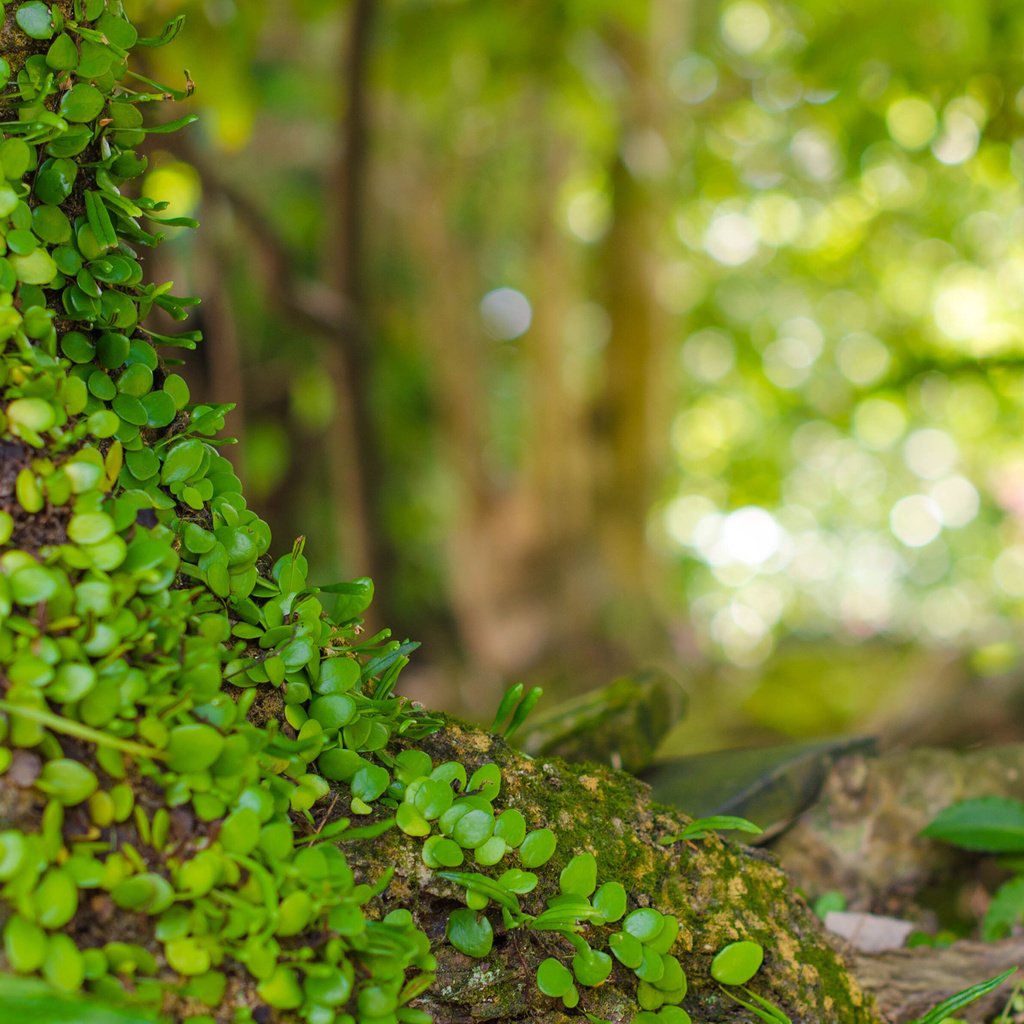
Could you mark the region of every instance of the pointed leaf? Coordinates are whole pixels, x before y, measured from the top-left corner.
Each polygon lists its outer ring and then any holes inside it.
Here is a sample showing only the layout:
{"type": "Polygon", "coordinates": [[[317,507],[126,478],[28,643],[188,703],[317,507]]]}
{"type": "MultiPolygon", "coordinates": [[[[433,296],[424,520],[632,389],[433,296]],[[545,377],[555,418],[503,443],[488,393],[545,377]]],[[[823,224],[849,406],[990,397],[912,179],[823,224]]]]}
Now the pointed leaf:
{"type": "Polygon", "coordinates": [[[923,836],[944,841],[971,850],[1002,853],[1024,852],[1024,803],[1010,798],[992,796],[962,801],[942,810],[922,832],[923,836]]]}

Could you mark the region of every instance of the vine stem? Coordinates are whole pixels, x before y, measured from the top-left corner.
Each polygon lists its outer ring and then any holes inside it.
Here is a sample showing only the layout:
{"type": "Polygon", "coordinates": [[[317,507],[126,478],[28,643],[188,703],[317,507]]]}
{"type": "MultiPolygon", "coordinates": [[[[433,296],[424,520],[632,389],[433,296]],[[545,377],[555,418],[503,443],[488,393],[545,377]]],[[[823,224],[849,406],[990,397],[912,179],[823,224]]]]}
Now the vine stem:
{"type": "Polygon", "coordinates": [[[37,722],[57,732],[121,751],[139,757],[144,757],[156,760],[166,760],[165,752],[128,740],[122,739],[44,710],[14,704],[0,699],[0,712],[20,716],[37,722]]]}

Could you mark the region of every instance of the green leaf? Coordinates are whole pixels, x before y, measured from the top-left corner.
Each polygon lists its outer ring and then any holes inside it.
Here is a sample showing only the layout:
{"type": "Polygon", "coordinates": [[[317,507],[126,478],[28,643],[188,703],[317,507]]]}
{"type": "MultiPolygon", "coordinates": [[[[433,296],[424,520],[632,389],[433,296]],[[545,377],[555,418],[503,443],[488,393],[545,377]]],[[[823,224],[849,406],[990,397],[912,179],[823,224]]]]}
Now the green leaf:
{"type": "Polygon", "coordinates": [[[502,838],[493,835],[475,849],[474,859],[482,866],[492,866],[500,862],[507,852],[508,846],[502,838]]]}
{"type": "Polygon", "coordinates": [[[477,809],[468,811],[455,823],[450,836],[463,847],[467,849],[475,849],[483,845],[493,834],[494,824],[494,818],[491,812],[477,809]]]}
{"type": "Polygon", "coordinates": [[[538,883],[538,876],[532,873],[510,867],[498,879],[498,883],[513,893],[524,894],[533,891],[538,883]]]}
{"type": "Polygon", "coordinates": [[[111,890],[111,898],[116,905],[122,908],[154,915],[161,913],[173,904],[175,892],[166,878],[154,873],[141,873],[119,881],[111,890]]]}
{"type": "Polygon", "coordinates": [[[508,689],[502,698],[489,730],[504,736],[507,740],[523,724],[531,711],[543,694],[542,688],[534,687],[523,697],[524,687],[522,683],[517,683],[508,689]]]}
{"type": "Polygon", "coordinates": [[[742,1006],[752,1013],[765,1024],[793,1024],[792,1020],[776,1006],[768,1001],[744,988],[744,992],[752,1001],[745,1000],[727,989],[723,988],[722,992],[735,1002],[742,1006]]]}
{"type": "Polygon", "coordinates": [[[83,802],[96,791],[99,783],[97,777],[89,768],[77,761],[70,759],[56,759],[46,762],[36,783],[39,789],[54,797],[66,806],[73,806],[83,802]]]}
{"type": "Polygon", "coordinates": [[[549,930],[569,932],[575,932],[583,921],[603,922],[603,918],[585,897],[563,895],[549,899],[548,908],[534,918],[529,925],[533,930],[549,930]]]}
{"type": "Polygon", "coordinates": [[[481,958],[489,954],[493,945],[493,929],[486,916],[468,908],[461,908],[452,912],[447,923],[446,932],[449,940],[456,949],[470,957],[481,958]]]}
{"type": "Polygon", "coordinates": [[[428,838],[424,844],[422,855],[424,862],[429,866],[435,869],[439,867],[459,867],[463,863],[464,855],[462,848],[456,843],[446,837],[434,835],[428,838]]]}
{"type": "Polygon", "coordinates": [[[170,731],[167,750],[168,764],[171,769],[178,772],[195,772],[209,767],[216,761],[224,747],[224,737],[213,727],[204,723],[192,723],[176,726],[170,731]]]}
{"type": "Polygon", "coordinates": [[[63,993],[41,981],[0,973],[0,1005],[11,1020],[20,1020],[37,1024],[154,1024],[159,1018],[138,1009],[117,1009],[77,993],[63,993]]]}
{"type": "Polygon", "coordinates": [[[617,959],[627,967],[634,970],[640,966],[643,960],[644,946],[637,938],[626,932],[616,932],[609,937],[609,947],[617,959]]]}
{"type": "Polygon", "coordinates": [[[610,881],[603,884],[592,897],[592,905],[599,911],[606,922],[612,923],[621,919],[625,913],[627,905],[627,895],[624,887],[619,881],[610,881]]]}
{"type": "Polygon", "coordinates": [[[501,771],[497,764],[490,762],[479,767],[470,777],[467,788],[468,793],[481,796],[488,801],[493,801],[500,792],[501,784],[501,771]]]}
{"type": "MultiPolygon", "coordinates": [[[[431,832],[430,822],[411,804],[403,802],[396,810],[396,820],[400,829],[408,835],[419,836],[429,836],[431,832]]],[[[456,866],[461,863],[462,854],[461,849],[457,844],[452,843],[460,853],[459,860],[447,866],[456,866]]],[[[426,861],[426,850],[423,855],[426,861]]],[[[453,841],[447,839],[445,841],[450,843],[453,841]]]]}
{"type": "Polygon", "coordinates": [[[520,860],[524,868],[532,869],[541,866],[547,862],[555,852],[556,844],[556,839],[553,832],[547,828],[542,828],[531,832],[526,836],[519,848],[520,860]]]}
{"type": "Polygon", "coordinates": [[[656,938],[664,927],[665,917],[659,912],[651,908],[643,908],[632,911],[625,919],[622,926],[623,931],[631,935],[643,943],[648,943],[656,938]]]}
{"type": "Polygon", "coordinates": [[[314,689],[321,694],[337,694],[349,691],[358,684],[360,677],[360,668],[355,659],[348,657],[332,657],[321,662],[319,677],[314,685],[314,689]]]}
{"type": "Polygon", "coordinates": [[[19,5],[15,17],[18,25],[24,33],[34,39],[45,40],[51,38],[54,32],[54,27],[51,12],[47,5],[37,0],[19,5]]]}
{"type": "Polygon", "coordinates": [[[194,123],[198,120],[198,116],[194,114],[189,114],[175,120],[159,124],[149,126],[144,130],[149,134],[169,134],[194,123]]]}
{"type": "Polygon", "coordinates": [[[590,987],[600,986],[610,975],[613,965],[611,957],[606,953],[588,948],[582,952],[578,952],[574,957],[572,963],[573,969],[576,979],[580,984],[590,987]]]}
{"type": "Polygon", "coordinates": [[[755,824],[744,818],[730,815],[716,815],[692,820],[681,832],[669,837],[663,837],[659,841],[663,846],[681,841],[703,839],[711,831],[729,830],[745,832],[751,834],[760,834],[764,831],[755,824]]]}
{"type": "Polygon", "coordinates": [[[412,803],[427,821],[436,819],[452,805],[454,798],[454,794],[450,786],[443,781],[426,778],[421,782],[412,803]]]}
{"type": "Polygon", "coordinates": [[[148,37],[139,37],[137,41],[138,46],[159,47],[168,44],[176,37],[181,30],[186,20],[186,15],[179,15],[166,23],[158,36],[148,37]]]}
{"type": "Polygon", "coordinates": [[[156,428],[168,426],[174,419],[177,413],[177,407],[172,397],[166,391],[155,391],[148,394],[141,399],[142,404],[146,411],[148,419],[148,426],[156,428]]]}
{"type": "Polygon", "coordinates": [[[531,689],[515,709],[509,722],[504,731],[504,737],[509,740],[526,721],[530,713],[541,698],[544,692],[541,687],[536,686],[531,689]]]}
{"type": "Polygon", "coordinates": [[[123,51],[127,51],[134,47],[138,39],[138,33],[132,24],[125,18],[108,12],[102,15],[94,27],[108,40],[109,44],[123,51]]]}
{"type": "Polygon", "coordinates": [[[711,974],[714,979],[724,985],[737,986],[746,984],[757,972],[763,963],[764,951],[760,944],[747,940],[742,940],[726,945],[714,958],[711,965],[711,974]]]}
{"type": "Polygon", "coordinates": [[[1017,968],[1011,968],[1001,974],[963,990],[943,1001],[927,1013],[910,1023],[912,1024],[941,1024],[948,1017],[996,989],[1012,975],[1016,972],[1017,968]]]}
{"type": "Polygon", "coordinates": [[[8,258],[19,281],[24,284],[33,285],[47,285],[57,277],[57,267],[51,256],[43,248],[38,248],[26,254],[22,255],[11,254],[8,258]]]}
{"type": "Polygon", "coordinates": [[[920,834],[924,836],[944,841],[970,850],[1003,853],[1024,853],[1024,803],[1010,798],[992,796],[961,801],[942,810],[920,834]]]}
{"type": "Polygon", "coordinates": [[[6,921],[3,928],[3,949],[9,963],[18,973],[30,973],[39,969],[45,960],[47,943],[46,934],[38,925],[17,914],[13,914],[6,921]]]}
{"type": "Polygon", "coordinates": [[[1024,876],[1018,876],[1004,883],[995,893],[985,914],[982,926],[982,937],[985,942],[992,942],[1007,936],[1015,925],[1024,918],[1024,876]]]}
{"type": "Polygon", "coordinates": [[[118,243],[118,238],[108,211],[100,193],[90,190],[85,192],[86,215],[90,226],[101,249],[108,250],[116,247],[118,243]]]}
{"type": "Polygon", "coordinates": [[[522,697],[525,686],[521,683],[516,683],[507,690],[503,696],[490,727],[490,732],[500,733],[502,724],[510,715],[522,697]]]}
{"type": "Polygon", "coordinates": [[[525,838],[526,832],[526,826],[525,819],[520,811],[514,808],[509,808],[500,814],[496,821],[494,835],[504,839],[508,846],[514,848],[519,846],[525,838]]]}
{"type": "Polygon", "coordinates": [[[552,957],[547,957],[538,967],[536,973],[537,985],[542,993],[553,998],[560,998],[568,992],[573,986],[573,975],[561,962],[552,957]]]}
{"type": "Polygon", "coordinates": [[[315,699],[309,704],[308,711],[310,717],[320,723],[324,730],[337,730],[352,722],[358,715],[355,702],[351,697],[345,694],[329,694],[315,699]]]}
{"type": "Polygon", "coordinates": [[[662,1007],[658,1015],[659,1024],[692,1024],[692,1020],[689,1014],[680,1007],[671,1005],[662,1007]]]}
{"type": "Polygon", "coordinates": [[[75,85],[67,92],[62,97],[59,109],[61,115],[70,122],[83,123],[91,121],[99,115],[105,103],[105,96],[94,86],[87,83],[80,83],[75,85]]]}
{"type": "Polygon", "coordinates": [[[574,856],[562,870],[559,879],[559,887],[561,892],[570,895],[588,897],[595,891],[597,869],[596,860],[592,854],[586,853],[574,856]]]}
{"type": "Polygon", "coordinates": [[[47,53],[46,58],[48,66],[55,70],[73,70],[78,64],[79,56],[77,46],[67,33],[62,33],[55,38],[47,53]]]}
{"type": "MultiPolygon", "coordinates": [[[[366,802],[370,803],[377,799],[383,794],[390,782],[390,776],[387,770],[377,765],[367,764],[356,772],[351,781],[351,787],[353,796],[366,802]]],[[[323,700],[330,698],[319,698],[323,700]]]]}
{"type": "Polygon", "coordinates": [[[522,917],[522,910],[515,894],[499,883],[485,875],[468,872],[458,872],[445,871],[438,872],[438,876],[462,886],[470,892],[483,896],[494,901],[518,917],[522,917]]]}
{"type": "Polygon", "coordinates": [[[13,877],[23,866],[29,853],[28,844],[24,835],[18,831],[8,830],[0,833],[0,881],[5,881],[13,877]]]}

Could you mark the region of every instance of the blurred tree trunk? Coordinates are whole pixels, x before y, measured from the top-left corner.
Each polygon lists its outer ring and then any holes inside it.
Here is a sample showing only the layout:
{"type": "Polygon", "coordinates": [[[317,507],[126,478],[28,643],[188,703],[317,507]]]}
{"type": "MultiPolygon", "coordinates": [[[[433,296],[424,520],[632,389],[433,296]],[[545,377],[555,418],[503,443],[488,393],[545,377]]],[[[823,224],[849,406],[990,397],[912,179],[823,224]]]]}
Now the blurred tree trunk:
{"type": "MultiPolygon", "coordinates": [[[[339,88],[347,101],[339,129],[339,152],[326,190],[335,200],[329,212],[331,223],[325,235],[324,280],[337,294],[346,312],[347,327],[328,340],[325,363],[337,399],[336,412],[326,437],[331,506],[336,517],[337,547],[348,575],[372,575],[380,594],[389,595],[392,559],[386,554],[387,545],[381,523],[383,464],[372,402],[373,356],[365,286],[367,226],[366,221],[371,110],[367,78],[377,0],[352,0],[347,34],[339,60],[339,88]]],[[[375,617],[386,616],[386,606],[375,607],[375,617]]]]}
{"type": "MultiPolygon", "coordinates": [[[[659,69],[659,3],[651,2],[643,23],[628,25],[621,21],[610,26],[605,36],[625,81],[620,111],[620,141],[609,172],[611,184],[611,221],[602,252],[604,296],[611,328],[605,355],[603,386],[594,407],[594,459],[596,467],[596,532],[614,628],[624,629],[645,648],[659,637],[652,600],[653,582],[646,523],[665,466],[672,380],[669,352],[672,342],[671,323],[656,294],[663,226],[669,221],[668,200],[661,182],[670,171],[659,69]]],[[[689,35],[690,4],[675,5],[675,47],[681,34],[689,35]]]]}
{"type": "MultiPolygon", "coordinates": [[[[430,292],[421,299],[419,325],[428,348],[442,449],[455,480],[455,519],[448,545],[447,585],[474,685],[526,673],[565,680],[579,690],[658,648],[645,527],[664,461],[671,379],[665,365],[672,336],[656,295],[661,228],[668,218],[661,177],[668,172],[659,69],[661,5],[640,6],[630,24],[608,24],[604,39],[620,70],[619,138],[610,157],[611,223],[596,260],[597,301],[610,318],[611,332],[605,349],[592,355],[596,381],[574,367],[567,333],[575,298],[586,291],[587,257],[561,225],[561,187],[571,174],[577,141],[560,133],[546,111],[543,91],[524,91],[513,116],[530,125],[532,202],[524,243],[532,259],[524,286],[533,306],[533,324],[518,345],[524,438],[512,472],[496,467],[489,384],[502,343],[489,340],[476,322],[475,307],[488,285],[450,218],[474,168],[446,164],[449,154],[403,158],[402,189],[408,191],[400,226],[419,264],[439,269],[430,292]]],[[[689,8],[674,12],[673,46],[688,24],[689,8]]],[[[493,704],[486,685],[477,691],[481,708],[493,704]]],[[[430,146],[410,146],[414,154],[430,154],[430,146]]]]}

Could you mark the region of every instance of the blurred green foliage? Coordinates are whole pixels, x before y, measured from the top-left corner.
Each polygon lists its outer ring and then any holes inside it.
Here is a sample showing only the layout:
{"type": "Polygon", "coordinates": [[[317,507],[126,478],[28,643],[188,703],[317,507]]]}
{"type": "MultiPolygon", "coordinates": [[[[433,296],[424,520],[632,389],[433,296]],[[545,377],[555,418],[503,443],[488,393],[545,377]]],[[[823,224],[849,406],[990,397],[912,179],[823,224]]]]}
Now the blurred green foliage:
{"type": "MultiPolygon", "coordinates": [[[[208,297],[212,349],[234,336],[237,354],[211,358],[212,392],[242,401],[245,475],[279,533],[321,533],[312,547],[351,560],[329,504],[351,492],[321,452],[343,406],[329,368],[333,341],[301,322],[261,272],[278,245],[295,274],[293,299],[316,286],[337,287],[339,204],[346,169],[363,160],[362,238],[340,240],[359,261],[355,313],[370,341],[366,372],[378,462],[364,519],[385,553],[379,563],[325,566],[325,575],[384,574],[387,614],[421,636],[443,630],[486,677],[543,664],[548,630],[564,641],[550,604],[535,622],[522,610],[563,592],[548,582],[559,560],[592,596],[583,633],[610,633],[637,658],[656,636],[673,638],[658,653],[716,658],[743,668],[762,665],[780,637],[898,640],[978,652],[978,665],[1001,670],[1016,659],[1017,613],[1024,598],[1024,450],[1021,445],[1024,252],[1021,195],[1024,16],[1006,0],[840,4],[809,0],[594,0],[365,3],[365,153],[343,151],[354,108],[351,43],[358,10],[350,3],[192,0],[185,35],[204,133],[188,152],[154,149],[148,187],[183,214],[203,205],[212,254],[181,240],[177,272],[208,297]],[[624,471],[602,492],[602,467],[616,459],[653,466],[636,484],[645,555],[578,557],[611,516],[624,471]],[[640,392],[648,432],[624,455],[606,442],[622,413],[608,398],[624,352],[651,322],[640,392]],[[513,595],[509,572],[480,553],[503,547],[531,568],[513,595]],[[619,266],[638,267],[632,307],[613,298],[619,266]],[[274,224],[273,240],[252,233],[245,202],[274,224]],[[558,516],[578,485],[589,496],[580,514],[558,516]]],[[[183,6],[176,0],[140,6],[155,22],[183,6]]],[[[157,77],[181,79],[173,53],[157,77]]]]}

